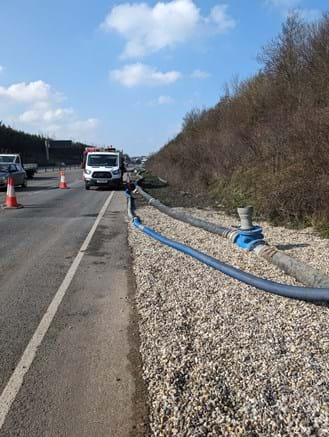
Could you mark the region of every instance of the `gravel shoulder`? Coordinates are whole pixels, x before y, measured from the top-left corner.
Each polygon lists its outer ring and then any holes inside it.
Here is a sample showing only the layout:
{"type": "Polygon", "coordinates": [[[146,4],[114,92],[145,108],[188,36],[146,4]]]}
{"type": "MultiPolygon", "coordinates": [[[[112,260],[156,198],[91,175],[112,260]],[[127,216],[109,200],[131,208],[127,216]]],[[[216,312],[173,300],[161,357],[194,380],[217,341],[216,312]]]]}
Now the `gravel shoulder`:
{"type": "MultiPolygon", "coordinates": [[[[143,373],[148,389],[151,429],[155,436],[282,435],[329,435],[329,340],[328,307],[288,299],[268,294],[238,282],[197,262],[193,259],[160,244],[138,231],[129,224],[129,243],[132,249],[137,288],[137,306],[140,318],[141,351],[143,362],[143,373]]],[[[255,255],[238,249],[226,240],[168,217],[149,206],[140,206],[137,211],[143,223],[170,238],[178,240],[232,265],[262,277],[289,284],[296,284],[295,280],[255,255]]],[[[266,241],[329,275],[329,241],[320,239],[309,229],[298,231],[272,227],[263,222],[266,241]]],[[[228,226],[238,224],[234,219],[212,209],[200,210],[185,208],[185,212],[228,226]]]]}

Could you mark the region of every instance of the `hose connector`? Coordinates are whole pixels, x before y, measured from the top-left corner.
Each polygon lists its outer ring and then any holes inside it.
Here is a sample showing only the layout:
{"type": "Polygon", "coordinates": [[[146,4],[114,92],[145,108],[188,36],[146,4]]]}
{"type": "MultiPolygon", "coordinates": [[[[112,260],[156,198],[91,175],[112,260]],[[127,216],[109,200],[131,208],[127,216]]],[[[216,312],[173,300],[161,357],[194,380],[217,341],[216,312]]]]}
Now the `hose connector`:
{"type": "Polygon", "coordinates": [[[139,229],[143,231],[144,229],[144,225],[142,225],[138,217],[136,216],[134,216],[133,221],[134,226],[139,229]]]}
{"type": "Polygon", "coordinates": [[[234,243],[238,245],[241,248],[249,251],[253,250],[256,246],[261,245],[265,245],[264,237],[262,233],[263,229],[259,226],[254,226],[253,228],[248,231],[244,231],[240,230],[237,237],[235,238],[234,243]]]}
{"type": "Polygon", "coordinates": [[[241,222],[241,224],[237,235],[234,239],[234,243],[238,245],[241,248],[249,251],[253,250],[256,246],[261,245],[265,245],[262,227],[253,225],[252,221],[253,207],[248,206],[243,208],[238,208],[238,212],[241,222]]]}
{"type": "Polygon", "coordinates": [[[252,229],[253,227],[252,219],[253,213],[253,207],[251,206],[245,206],[247,207],[243,207],[237,208],[237,211],[240,218],[240,229],[243,231],[248,231],[252,229]]]}

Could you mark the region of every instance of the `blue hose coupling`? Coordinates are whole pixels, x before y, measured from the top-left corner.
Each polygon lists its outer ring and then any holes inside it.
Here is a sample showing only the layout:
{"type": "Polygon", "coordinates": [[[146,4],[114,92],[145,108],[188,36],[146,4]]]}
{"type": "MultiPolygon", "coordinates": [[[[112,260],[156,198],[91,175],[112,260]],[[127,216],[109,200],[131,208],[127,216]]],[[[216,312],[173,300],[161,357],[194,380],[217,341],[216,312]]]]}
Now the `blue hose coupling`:
{"type": "Polygon", "coordinates": [[[138,217],[136,215],[133,219],[133,223],[135,227],[140,229],[143,230],[144,228],[144,227],[141,223],[138,217]]]}
{"type": "Polygon", "coordinates": [[[234,240],[234,243],[238,245],[242,249],[250,251],[254,249],[257,245],[264,244],[265,244],[264,238],[263,231],[262,227],[258,226],[253,226],[251,229],[247,230],[240,230],[239,229],[238,234],[234,240]]]}

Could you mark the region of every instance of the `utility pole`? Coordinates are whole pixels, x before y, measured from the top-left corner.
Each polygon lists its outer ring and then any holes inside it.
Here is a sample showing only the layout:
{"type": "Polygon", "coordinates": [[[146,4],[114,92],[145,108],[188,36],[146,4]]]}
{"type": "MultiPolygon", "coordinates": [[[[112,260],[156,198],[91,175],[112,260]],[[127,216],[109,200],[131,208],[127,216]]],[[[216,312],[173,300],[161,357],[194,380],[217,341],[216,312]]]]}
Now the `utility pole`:
{"type": "Polygon", "coordinates": [[[49,139],[47,139],[46,138],[45,143],[46,159],[48,163],[49,161],[49,152],[50,144],[49,139]]]}

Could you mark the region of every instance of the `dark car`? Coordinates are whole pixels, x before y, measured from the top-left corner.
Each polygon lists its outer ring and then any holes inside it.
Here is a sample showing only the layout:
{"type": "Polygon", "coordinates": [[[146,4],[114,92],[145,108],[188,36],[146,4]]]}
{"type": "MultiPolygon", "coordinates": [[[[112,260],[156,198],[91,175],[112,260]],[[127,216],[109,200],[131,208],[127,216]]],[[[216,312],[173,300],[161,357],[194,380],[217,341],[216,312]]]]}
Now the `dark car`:
{"type": "Polygon", "coordinates": [[[20,186],[25,187],[27,186],[27,176],[25,170],[21,169],[15,164],[11,164],[1,163],[0,161],[0,188],[6,188],[7,186],[7,182],[9,175],[13,178],[15,187],[16,186],[20,186]]]}

